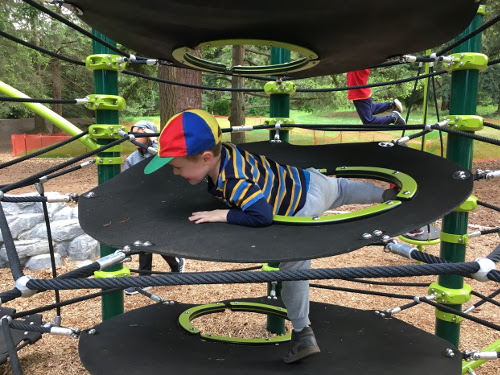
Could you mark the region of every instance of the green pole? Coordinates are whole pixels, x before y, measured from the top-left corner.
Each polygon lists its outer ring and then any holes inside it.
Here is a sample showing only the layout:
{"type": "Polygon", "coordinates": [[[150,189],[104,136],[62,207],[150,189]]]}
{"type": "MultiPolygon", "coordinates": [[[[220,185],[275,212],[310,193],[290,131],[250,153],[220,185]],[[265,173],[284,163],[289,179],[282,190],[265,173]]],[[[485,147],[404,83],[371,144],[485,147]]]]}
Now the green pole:
{"type": "MultiPolygon", "coordinates": [[[[270,97],[270,117],[280,117],[289,118],[290,112],[290,94],[271,94],[270,97]]],[[[290,62],[290,50],[280,48],[272,47],[271,50],[271,65],[280,64],[290,62]]],[[[285,142],[289,142],[289,131],[282,131],[280,130],[279,134],[281,140],[285,142]]],[[[270,139],[274,139],[275,131],[270,131],[270,139]]]]}
{"type": "MultiPolygon", "coordinates": [[[[76,136],[83,131],[64,118],[45,106],[39,103],[26,102],[22,104],[33,111],[51,122],[65,132],[72,136],[76,136]]],[[[28,96],[3,82],[0,80],[0,92],[11,97],[20,98],[29,98],[28,96]]],[[[99,146],[89,135],[85,135],[77,140],[82,143],[91,150],[98,148],[99,146]]]]}
{"type": "MultiPolygon", "coordinates": [[[[270,94],[270,118],[276,117],[281,118],[289,118],[290,114],[290,94],[270,94]]],[[[276,316],[268,315],[267,318],[267,330],[272,333],[277,334],[285,334],[285,320],[276,316]]],[[[271,65],[285,63],[290,61],[290,51],[285,49],[273,47],[271,49],[271,65]]],[[[279,134],[282,141],[289,142],[289,131],[280,130],[279,134]]],[[[277,298],[281,296],[281,281],[275,288],[277,298]]],[[[271,268],[279,268],[279,263],[268,263],[271,268]]],[[[274,139],[275,132],[274,130],[270,132],[270,139],[274,139]]],[[[272,285],[268,282],[268,293],[272,290],[272,285]]]]}
{"type": "MultiPolygon", "coordinates": [[[[452,88],[450,100],[450,115],[476,115],[479,70],[458,70],[452,72],[452,88]]],[[[470,170],[472,166],[473,152],[473,140],[458,135],[448,134],[447,147],[447,159],[453,161],[466,170],[470,170]]],[[[451,234],[462,235],[467,234],[468,212],[453,212],[443,217],[442,232],[451,234]]],[[[460,324],[443,320],[436,318],[436,335],[447,340],[455,346],[459,347],[460,324]]],[[[440,255],[443,259],[453,262],[464,262],[466,249],[464,244],[441,241],[440,255]]],[[[481,33],[455,48],[455,53],[468,52],[481,52],[481,33]]],[[[452,289],[463,289],[463,277],[456,275],[443,275],[438,278],[439,285],[452,289]]],[[[467,29],[460,35],[458,39],[480,27],[482,23],[482,14],[477,14],[467,29]]],[[[461,312],[461,305],[450,304],[449,306],[461,312]]]]}
{"type": "MultiPolygon", "coordinates": [[[[99,94],[118,95],[118,77],[116,71],[106,70],[94,70],[95,93],[99,94]]],[[[105,320],[124,312],[124,302],[123,291],[102,296],[102,319],[105,320]]],[[[102,165],[98,165],[98,183],[101,184],[114,177],[120,173],[120,165],[116,164],[102,165]]],[[[96,110],[96,124],[119,124],[119,115],[117,110],[96,110]]],[[[110,54],[112,51],[108,48],[93,40],[93,54],[110,54]]],[[[101,257],[112,253],[117,249],[100,244],[101,257]]],[[[103,158],[110,157],[120,157],[120,152],[104,152],[97,155],[103,158]]],[[[115,45],[117,44],[96,30],[92,30],[93,35],[97,36],[111,44],[115,45]]],[[[106,271],[117,271],[122,269],[122,264],[107,267],[106,271]]],[[[102,140],[98,139],[98,144],[105,144],[111,141],[106,139],[102,140]]]]}

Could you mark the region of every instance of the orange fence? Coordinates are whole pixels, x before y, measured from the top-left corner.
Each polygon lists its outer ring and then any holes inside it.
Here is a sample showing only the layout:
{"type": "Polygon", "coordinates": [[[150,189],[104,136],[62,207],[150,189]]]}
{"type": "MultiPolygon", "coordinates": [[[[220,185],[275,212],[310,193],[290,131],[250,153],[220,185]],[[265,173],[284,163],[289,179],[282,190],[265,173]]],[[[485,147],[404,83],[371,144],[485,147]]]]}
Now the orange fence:
{"type": "Polygon", "coordinates": [[[46,147],[63,141],[72,137],[62,132],[58,133],[52,134],[41,134],[43,133],[35,134],[11,134],[12,150],[12,155],[15,156],[21,155],[25,155],[32,151],[46,147]]]}

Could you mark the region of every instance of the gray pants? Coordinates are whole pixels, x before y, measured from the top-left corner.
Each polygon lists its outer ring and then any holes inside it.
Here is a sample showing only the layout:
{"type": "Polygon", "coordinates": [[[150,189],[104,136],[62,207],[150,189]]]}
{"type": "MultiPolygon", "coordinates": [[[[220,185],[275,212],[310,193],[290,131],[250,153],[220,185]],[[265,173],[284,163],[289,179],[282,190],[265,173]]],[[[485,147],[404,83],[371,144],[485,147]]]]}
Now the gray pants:
{"type": "MultiPolygon", "coordinates": [[[[310,175],[309,188],[304,206],[293,216],[320,216],[327,210],[338,207],[345,204],[352,204],[357,203],[361,204],[374,203],[378,203],[383,201],[382,196],[384,189],[375,186],[371,184],[358,181],[353,181],[341,178],[328,177],[323,175],[313,168],[308,168],[310,175]]],[[[287,281],[282,283],[282,287],[281,296],[284,304],[287,309],[287,314],[294,328],[299,330],[309,325],[309,280],[301,281],[287,281]]],[[[293,270],[310,269],[311,265],[311,260],[300,260],[302,261],[282,262],[279,265],[280,270],[293,270]]]]}

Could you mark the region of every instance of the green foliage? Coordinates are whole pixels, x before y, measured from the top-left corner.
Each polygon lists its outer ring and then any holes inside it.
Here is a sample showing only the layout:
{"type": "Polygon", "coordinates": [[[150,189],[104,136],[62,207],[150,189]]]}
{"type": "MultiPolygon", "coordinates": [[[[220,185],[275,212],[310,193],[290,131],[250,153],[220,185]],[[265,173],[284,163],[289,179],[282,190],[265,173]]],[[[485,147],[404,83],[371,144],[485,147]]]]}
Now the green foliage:
{"type": "Polygon", "coordinates": [[[220,99],[212,101],[208,104],[207,109],[209,112],[215,115],[220,115],[225,116],[230,114],[230,101],[225,99],[220,99]]]}

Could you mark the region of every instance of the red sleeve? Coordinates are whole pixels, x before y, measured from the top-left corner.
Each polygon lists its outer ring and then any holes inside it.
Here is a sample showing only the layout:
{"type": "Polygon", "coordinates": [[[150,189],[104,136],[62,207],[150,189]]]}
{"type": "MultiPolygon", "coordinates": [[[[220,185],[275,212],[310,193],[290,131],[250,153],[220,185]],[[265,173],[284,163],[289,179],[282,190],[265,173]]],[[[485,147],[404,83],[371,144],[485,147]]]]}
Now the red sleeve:
{"type": "MultiPolygon", "coordinates": [[[[365,69],[363,70],[353,71],[347,73],[347,87],[353,86],[366,85],[370,74],[371,69],[365,69]]],[[[371,88],[363,88],[361,89],[356,89],[348,90],[348,99],[352,100],[368,99],[371,95],[371,88]]]]}

